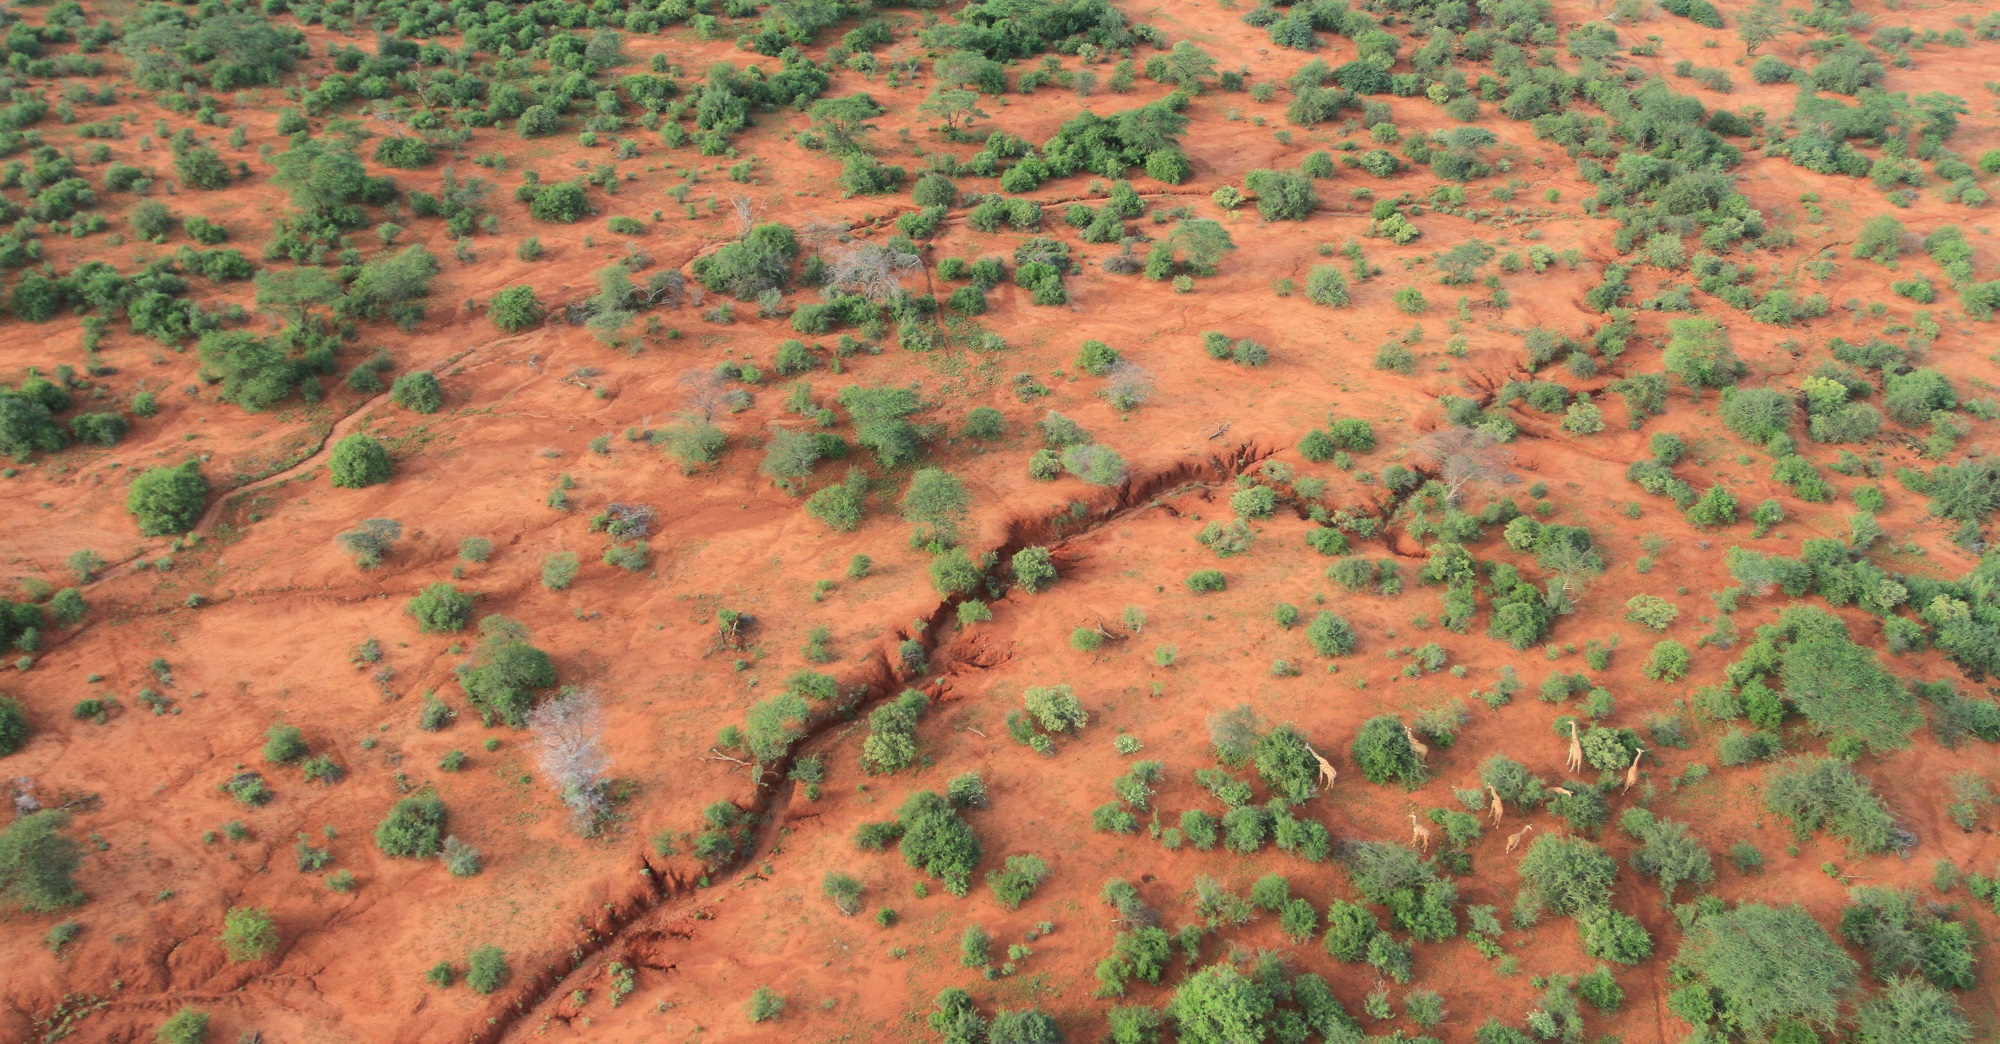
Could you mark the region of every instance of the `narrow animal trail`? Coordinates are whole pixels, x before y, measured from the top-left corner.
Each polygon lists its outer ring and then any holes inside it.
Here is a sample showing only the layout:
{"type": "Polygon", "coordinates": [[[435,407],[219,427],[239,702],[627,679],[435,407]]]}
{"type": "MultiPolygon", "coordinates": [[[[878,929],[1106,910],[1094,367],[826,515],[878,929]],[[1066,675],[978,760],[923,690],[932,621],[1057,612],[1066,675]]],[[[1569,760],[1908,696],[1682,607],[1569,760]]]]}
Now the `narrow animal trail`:
{"type": "MultiPolygon", "coordinates": [[[[848,697],[818,710],[781,760],[766,767],[748,812],[759,823],[752,841],[732,864],[708,870],[706,889],[638,851],[633,872],[640,878],[626,902],[604,908],[571,947],[534,968],[524,968],[516,975],[512,1001],[470,1039],[482,1044],[502,1040],[514,1026],[555,1004],[548,1017],[566,1021],[570,1014],[560,1010],[571,991],[606,975],[606,965],[615,959],[668,971],[673,965],[631,956],[664,940],[691,938],[676,923],[719,901],[723,886],[771,858],[795,791],[788,774],[799,755],[818,741],[917,678],[902,676],[892,664],[890,649],[908,638],[922,643],[933,687],[941,687],[952,663],[947,646],[961,596],[940,600],[914,633],[888,626],[868,665],[840,685],[848,697]]],[[[1081,519],[1070,513],[1010,520],[1004,542],[992,550],[1002,562],[1021,549],[1038,544],[1055,550],[1154,507],[1165,494],[1222,485],[1275,453],[1277,448],[1245,442],[1201,460],[1191,460],[1142,476],[1134,476],[1089,504],[1081,519]]]]}
{"type": "MultiPolygon", "coordinates": [[[[393,392],[386,391],[358,403],[335,421],[313,449],[293,465],[259,479],[225,491],[213,500],[189,532],[209,530],[245,496],[289,481],[323,463],[330,457],[331,447],[356,427],[370,412],[390,402],[393,392]]],[[[518,347],[545,336],[544,330],[538,330],[488,342],[447,355],[423,365],[412,365],[411,370],[439,371],[463,363],[476,356],[504,346],[518,347]]],[[[108,563],[82,588],[89,590],[130,571],[133,563],[146,556],[142,552],[131,557],[108,563]]]]}

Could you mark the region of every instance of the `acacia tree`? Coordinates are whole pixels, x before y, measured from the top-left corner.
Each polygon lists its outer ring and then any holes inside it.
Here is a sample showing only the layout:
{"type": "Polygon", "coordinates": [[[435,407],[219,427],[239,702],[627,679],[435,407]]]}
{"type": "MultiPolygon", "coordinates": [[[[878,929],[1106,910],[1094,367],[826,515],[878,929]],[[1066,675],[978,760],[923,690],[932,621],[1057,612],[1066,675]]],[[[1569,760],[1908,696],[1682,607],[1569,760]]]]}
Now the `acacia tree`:
{"type": "Polygon", "coordinates": [[[977,119],[986,118],[989,114],[979,108],[977,102],[979,95],[972,90],[941,88],[933,91],[919,107],[919,111],[935,116],[941,121],[947,138],[954,139],[963,132],[965,126],[977,119]]]}
{"type": "Polygon", "coordinates": [[[1780,1023],[1796,1019],[1830,1032],[1836,1023],[1842,1003],[1855,990],[1857,964],[1800,905],[1775,908],[1751,902],[1728,912],[1703,916],[1688,933],[1677,960],[1720,997],[1720,1009],[1747,1039],[1762,1040],[1780,1023]]]}
{"type": "Polygon", "coordinates": [[[862,134],[876,128],[869,121],[887,111],[866,93],[858,93],[838,98],[825,98],[815,102],[808,111],[815,127],[827,137],[829,151],[837,154],[860,150],[863,144],[859,139],[862,134]]]}
{"type": "Polygon", "coordinates": [[[1757,0],[1738,17],[1738,34],[1746,47],[1746,55],[1754,56],[1760,46],[1774,38],[1784,27],[1784,13],[1778,0],[1757,0]]]}

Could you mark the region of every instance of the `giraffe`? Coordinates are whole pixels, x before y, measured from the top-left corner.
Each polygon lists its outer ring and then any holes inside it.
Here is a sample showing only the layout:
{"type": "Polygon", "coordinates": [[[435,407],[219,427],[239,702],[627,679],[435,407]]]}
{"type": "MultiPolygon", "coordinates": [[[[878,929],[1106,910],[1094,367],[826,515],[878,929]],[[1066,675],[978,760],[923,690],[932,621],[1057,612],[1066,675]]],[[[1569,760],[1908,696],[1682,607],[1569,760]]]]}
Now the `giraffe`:
{"type": "Polygon", "coordinates": [[[1645,748],[1637,748],[1633,760],[1626,773],[1624,782],[1623,791],[1628,791],[1637,782],[1639,766],[1645,752],[1645,748]]]}
{"type": "Polygon", "coordinates": [[[1325,788],[1330,789],[1337,780],[1337,769],[1314,748],[1308,746],[1308,750],[1317,763],[1319,771],[1319,780],[1325,788]]]}
{"type": "Polygon", "coordinates": [[[1533,823],[1528,823],[1520,830],[1508,836],[1506,844],[1506,852],[1510,853],[1516,850],[1525,837],[1533,828],[1533,823]]]}
{"type": "Polygon", "coordinates": [[[1403,730],[1410,746],[1420,761],[1427,758],[1429,748],[1417,738],[1408,726],[1403,726],[1403,730]]]}
{"type": "Polygon", "coordinates": [[[1420,852],[1427,853],[1432,837],[1431,830],[1419,823],[1415,812],[1409,812],[1408,817],[1412,823],[1413,829],[1412,844],[1419,848],[1420,852]]]}
{"type": "Polygon", "coordinates": [[[1505,814],[1504,805],[1500,796],[1491,785],[1487,784],[1485,788],[1490,796],[1490,804],[1489,808],[1492,821],[1496,825],[1504,819],[1505,814]]]}
{"type": "Polygon", "coordinates": [[[1572,720],[1570,724],[1570,741],[1566,764],[1567,770],[1571,772],[1580,772],[1583,760],[1583,754],[1578,734],[1576,721],[1572,720]]]}

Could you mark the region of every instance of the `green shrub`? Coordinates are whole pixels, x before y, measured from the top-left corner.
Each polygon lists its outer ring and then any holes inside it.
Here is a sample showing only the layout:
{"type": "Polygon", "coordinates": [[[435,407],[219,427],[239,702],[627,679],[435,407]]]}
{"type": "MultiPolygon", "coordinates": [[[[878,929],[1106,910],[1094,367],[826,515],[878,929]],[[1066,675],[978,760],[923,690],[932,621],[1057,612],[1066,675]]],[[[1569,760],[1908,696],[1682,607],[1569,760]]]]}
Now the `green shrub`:
{"type": "Polygon", "coordinates": [[[509,970],[504,951],[497,946],[487,945],[473,950],[469,956],[465,981],[472,990],[483,995],[491,994],[508,980],[509,970]]]}
{"type": "Polygon", "coordinates": [[[1077,356],[1077,367],[1092,376],[1103,377],[1120,361],[1121,355],[1101,341],[1085,340],[1082,345],[1077,356]]]}
{"type": "Polygon", "coordinates": [[[462,631],[470,621],[473,605],[472,596],[464,593],[447,582],[433,582],[407,604],[406,611],[416,618],[421,630],[427,633],[449,633],[462,631]]]}
{"type": "Polygon", "coordinates": [[[983,571],[962,548],[951,548],[933,558],[928,567],[930,578],[934,588],[941,597],[968,594],[981,586],[984,580],[983,571]]]}
{"type": "Polygon", "coordinates": [[[1687,933],[1677,960],[1698,982],[1713,992],[1720,1010],[1747,1039],[1762,1040],[1783,1022],[1796,1019],[1828,1032],[1834,1028],[1841,1006],[1855,989],[1856,964],[1804,909],[1796,905],[1778,908],[1748,902],[1733,910],[1702,916],[1687,933]]]}
{"type": "Polygon", "coordinates": [[[184,1006],[159,1027],[155,1034],[157,1044],[203,1044],[208,1038],[208,1014],[192,1006],[184,1006]]]}
{"type": "Polygon", "coordinates": [[[1038,593],[1056,580],[1058,575],[1050,552],[1045,547],[1031,546],[1016,553],[1011,560],[1010,567],[1017,584],[1027,593],[1038,593]]]}
{"type": "Polygon", "coordinates": [[[31,733],[24,709],[18,701],[10,697],[0,696],[0,756],[12,755],[22,747],[31,733]]]}
{"type": "Polygon", "coordinates": [[[384,446],[372,436],[364,433],[356,433],[344,437],[335,444],[330,458],[330,482],[336,488],[362,488],[386,482],[393,475],[394,467],[384,446]]]}
{"type": "Polygon", "coordinates": [[[68,824],[68,816],[57,810],[40,810],[18,817],[0,831],[0,901],[32,914],[50,912],[81,901],[83,897],[72,880],[80,861],[80,849],[77,843],[59,831],[68,824]]]}
{"type": "Polygon", "coordinates": [[[533,287],[526,285],[515,285],[503,289],[494,294],[488,304],[488,316],[495,326],[506,332],[513,333],[531,328],[541,323],[546,315],[546,309],[535,293],[533,287]]]}
{"type": "Polygon", "coordinates": [[[1127,472],[1126,464],[1121,456],[1107,447],[1094,444],[1071,445],[1062,451],[1061,458],[1064,469],[1076,477],[1090,484],[1107,486],[1116,485],[1125,479],[1127,472]]]}
{"type": "MultiPolygon", "coordinates": [[[[475,651],[471,661],[459,670],[459,681],[470,702],[479,709],[486,724],[499,721],[515,727],[522,726],[539,690],[553,686],[557,680],[553,662],[546,652],[496,628],[475,651]]],[[[503,617],[488,617],[482,628],[503,617]]]]}
{"type": "Polygon", "coordinates": [[[971,872],[980,860],[982,849],[976,836],[947,801],[930,791],[917,791],[908,797],[898,811],[897,820],[902,829],[900,849],[907,863],[938,878],[953,895],[963,896],[969,888],[971,872]]]}
{"type": "Polygon", "coordinates": [[[1209,593],[1225,590],[1226,580],[1220,570],[1209,570],[1199,570],[1189,575],[1186,580],[1186,586],[1193,593],[1209,593]]]}
{"type": "Polygon", "coordinates": [[[1866,780],[1857,775],[1847,763],[1828,757],[1800,757],[1773,768],[1765,781],[1765,805],[1769,810],[1790,820],[1794,835],[1802,839],[1823,827],[1844,840],[1856,853],[1879,853],[1889,846],[1892,817],[1866,780]]]}
{"type": "Polygon", "coordinates": [[[544,560],[541,572],[541,584],[551,590],[565,590],[570,586],[579,570],[579,558],[574,552],[562,551],[549,556],[544,560]]]}
{"type": "Polygon", "coordinates": [[[1627,965],[1641,964],[1651,955],[1653,947],[1651,936],[1637,919],[1621,912],[1607,908],[1578,915],[1578,923],[1583,950],[1588,956],[1627,965]]]}
{"type": "Polygon", "coordinates": [[[147,470],[132,482],[128,492],[127,511],[137,519],[142,534],[150,536],[186,533],[199,521],[207,500],[210,486],[201,473],[198,460],[190,459],[175,467],[158,467],[147,470]]]}
{"type": "Polygon", "coordinates": [[[1003,869],[988,872],[986,879],[998,902],[1010,910],[1016,909],[1031,896],[1050,871],[1045,861],[1035,855],[1013,855],[1006,859],[1003,869]]]}
{"type": "Polygon", "coordinates": [[[1317,613],[1307,628],[1307,639],[1319,656],[1331,658],[1345,656],[1353,653],[1358,640],[1355,631],[1345,618],[1330,612],[1317,613]]]}
{"type": "Polygon", "coordinates": [[[1907,746],[1909,736],[1923,721],[1909,688],[1882,667],[1875,652],[1856,644],[1840,633],[1819,633],[1801,637],[1785,650],[1781,676],[1785,683],[1785,695],[1812,724],[1815,733],[1861,743],[1877,754],[1907,746]]]}
{"type": "Polygon", "coordinates": [[[442,391],[437,378],[429,371],[413,371],[398,376],[391,387],[391,399],[399,406],[420,414],[434,414],[442,408],[442,391]]]}
{"type": "Polygon", "coordinates": [[[1690,662],[1690,655],[1684,644],[1671,640],[1664,640],[1655,644],[1642,668],[1642,674],[1651,679],[1661,681],[1678,681],[1686,675],[1690,662]]]}
{"type": "Polygon", "coordinates": [[[1890,983],[1881,993],[1858,1009],[1855,1016],[1855,1040],[1862,1044],[1970,1044],[1978,1035],[1955,999],[1934,986],[1916,979],[1904,978],[1890,983]]]}
{"type": "Polygon", "coordinates": [[[1734,495],[1725,487],[1719,483],[1710,487],[1703,495],[1687,512],[1687,518],[1690,523],[1701,528],[1713,528],[1727,526],[1734,523],[1738,517],[1738,506],[1734,495]]]}
{"type": "Polygon", "coordinates": [[[1617,870],[1617,863],[1598,846],[1586,840],[1546,835],[1537,838],[1518,867],[1523,884],[1521,901],[1526,909],[1551,911],[1561,915],[1576,917],[1607,910],[1617,870]]]}
{"type": "Polygon", "coordinates": [[[1385,715],[1372,718],[1363,724],[1352,743],[1352,751],[1357,765],[1365,778],[1374,783],[1383,784],[1394,782],[1413,788],[1422,784],[1429,777],[1426,768],[1409,742],[1403,723],[1396,716],[1385,715]]]}
{"type": "Polygon", "coordinates": [[[387,855],[405,858],[431,858],[441,852],[448,813],[442,799],[432,792],[426,791],[397,800],[383,821],[377,825],[374,837],[377,847],[387,855]]]}
{"type": "Polygon", "coordinates": [[[78,444],[109,446],[117,444],[129,430],[129,422],[116,412],[91,412],[76,415],[69,420],[70,434],[78,444]]]}
{"type": "Polygon", "coordinates": [[[227,957],[233,964],[263,959],[275,953],[279,943],[278,935],[267,910],[260,908],[231,907],[225,914],[221,941],[227,957]]]}
{"type": "Polygon", "coordinates": [[[1088,723],[1088,714],[1069,685],[1031,686],[1024,690],[1023,698],[1024,708],[1046,732],[1064,734],[1077,732],[1088,723]]]}
{"type": "Polygon", "coordinates": [[[1931,904],[1919,901],[1915,891],[1881,887],[1862,887],[1851,890],[1849,904],[1843,911],[1838,929],[1842,937],[1868,954],[1871,973],[1887,984],[1905,975],[1919,975],[1940,989],[1970,989],[1975,983],[1972,941],[1965,923],[1943,918],[1931,904]]]}
{"type": "Polygon", "coordinates": [[[535,191],[529,205],[530,215],[537,220],[566,224],[578,221],[590,211],[589,200],[583,183],[576,181],[544,184],[535,191]]]}
{"type": "Polygon", "coordinates": [[[896,698],[876,708],[869,716],[869,735],[864,739],[860,759],[865,770],[871,773],[893,773],[915,762],[918,754],[915,735],[916,725],[929,700],[916,690],[906,690],[896,698]]]}
{"type": "Polygon", "coordinates": [[[272,764],[288,763],[304,757],[309,751],[300,729],[294,726],[274,725],[267,732],[267,738],[262,751],[265,760],[272,764]]]}
{"type": "Polygon", "coordinates": [[[1722,423],[1742,437],[1761,446],[1792,428],[1792,418],[1798,415],[1798,406],[1791,396],[1773,388],[1737,388],[1722,395],[1722,423]]]}
{"type": "Polygon", "coordinates": [[[403,169],[417,169],[428,165],[434,160],[434,151],[428,142],[419,137],[409,136],[392,136],[379,139],[375,152],[375,160],[387,166],[403,169]]]}
{"type": "Polygon", "coordinates": [[[1666,370],[1698,394],[1701,389],[1726,387],[1734,384],[1745,368],[1733,352],[1726,330],[1715,320],[1705,318],[1671,319],[1668,326],[1670,336],[1663,355],[1666,370]]]}
{"type": "Polygon", "coordinates": [[[1315,265],[1309,271],[1305,285],[1305,297],[1314,303],[1328,307],[1344,307],[1351,303],[1347,281],[1336,265],[1315,265]]]}

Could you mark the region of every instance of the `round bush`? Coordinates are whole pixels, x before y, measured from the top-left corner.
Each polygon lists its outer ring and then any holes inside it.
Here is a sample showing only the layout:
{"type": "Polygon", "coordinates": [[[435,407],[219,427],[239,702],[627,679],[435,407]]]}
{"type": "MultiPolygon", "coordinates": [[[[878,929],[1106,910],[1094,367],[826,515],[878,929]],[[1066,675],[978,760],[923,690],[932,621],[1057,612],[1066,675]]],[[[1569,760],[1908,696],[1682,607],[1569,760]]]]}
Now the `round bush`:
{"type": "Polygon", "coordinates": [[[582,184],[578,182],[563,182],[544,186],[537,191],[530,204],[530,215],[538,220],[562,223],[573,223],[583,217],[590,210],[587,194],[582,184]]]}
{"type": "Polygon", "coordinates": [[[332,485],[338,488],[362,488],[385,482],[393,475],[394,467],[386,450],[378,440],[367,434],[356,433],[341,439],[335,446],[331,455],[330,474],[332,485]]]}
{"type": "Polygon", "coordinates": [[[209,484],[200,472],[198,461],[191,459],[176,467],[159,467],[148,470],[133,481],[128,491],[127,510],[138,522],[142,533],[149,536],[185,533],[199,521],[209,492],[209,484]]]}
{"type": "Polygon", "coordinates": [[[963,426],[963,433],[965,437],[979,441],[989,441],[999,438],[1004,432],[1004,418],[1000,411],[991,407],[976,407],[968,413],[963,426]]]}
{"type": "Polygon", "coordinates": [[[24,710],[19,702],[9,697],[0,697],[0,756],[12,754],[24,744],[30,733],[29,727],[24,710]]]}
{"type": "Polygon", "coordinates": [[[497,292],[489,302],[488,311],[489,318],[501,330],[511,333],[531,328],[541,323],[547,311],[529,285],[514,285],[497,292]]]}
{"type": "Polygon", "coordinates": [[[463,630],[469,623],[473,607],[472,597],[444,581],[431,584],[407,604],[406,610],[416,618],[422,630],[428,633],[449,633],[463,630]]]}
{"type": "Polygon", "coordinates": [[[1352,752],[1363,776],[1371,782],[1382,784],[1394,782],[1409,786],[1420,785],[1426,777],[1425,768],[1408,741],[1402,722],[1394,716],[1382,715],[1371,719],[1364,724],[1352,743],[1352,752]]]}
{"type": "Polygon", "coordinates": [[[154,1039],[160,1044],[204,1044],[208,1039],[208,1015],[191,1005],[180,1009],[157,1029],[154,1039]]]}
{"type": "Polygon", "coordinates": [[[392,401],[404,408],[422,414],[438,413],[442,406],[442,394],[441,387],[434,374],[429,371],[413,371],[399,376],[392,385],[391,394],[392,401]]]}
{"type": "Polygon", "coordinates": [[[1307,629],[1307,637],[1317,653],[1324,657],[1339,657],[1352,654],[1357,642],[1356,633],[1348,621],[1336,614],[1329,612],[1318,613],[1307,629]]]}
{"type": "Polygon", "coordinates": [[[409,858],[426,858],[436,855],[442,847],[447,816],[446,806],[436,794],[426,792],[403,798],[395,804],[375,832],[375,839],[379,849],[389,856],[409,858]]]}
{"type": "Polygon", "coordinates": [[[1028,593],[1038,593],[1055,580],[1058,574],[1049,551],[1045,547],[1031,546],[1018,552],[1012,557],[1011,566],[1016,582],[1028,593]]]}

